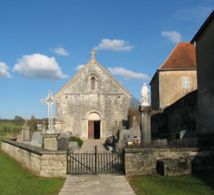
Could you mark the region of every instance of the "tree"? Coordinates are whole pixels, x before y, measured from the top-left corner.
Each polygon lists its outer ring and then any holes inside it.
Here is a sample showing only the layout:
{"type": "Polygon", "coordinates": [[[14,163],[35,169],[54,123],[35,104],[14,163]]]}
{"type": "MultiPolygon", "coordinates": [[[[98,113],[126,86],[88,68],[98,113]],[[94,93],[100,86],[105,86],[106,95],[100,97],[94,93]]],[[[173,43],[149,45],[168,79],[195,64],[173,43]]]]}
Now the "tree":
{"type": "Polygon", "coordinates": [[[30,120],[28,120],[27,124],[30,128],[31,131],[36,131],[37,129],[37,121],[34,115],[32,115],[30,120]]]}
{"type": "Polygon", "coordinates": [[[140,102],[137,98],[133,97],[132,97],[130,101],[129,108],[134,111],[138,111],[139,110],[140,102]]]}
{"type": "Polygon", "coordinates": [[[14,118],[14,122],[16,125],[20,125],[20,126],[24,124],[24,119],[20,116],[16,115],[14,118]]]}

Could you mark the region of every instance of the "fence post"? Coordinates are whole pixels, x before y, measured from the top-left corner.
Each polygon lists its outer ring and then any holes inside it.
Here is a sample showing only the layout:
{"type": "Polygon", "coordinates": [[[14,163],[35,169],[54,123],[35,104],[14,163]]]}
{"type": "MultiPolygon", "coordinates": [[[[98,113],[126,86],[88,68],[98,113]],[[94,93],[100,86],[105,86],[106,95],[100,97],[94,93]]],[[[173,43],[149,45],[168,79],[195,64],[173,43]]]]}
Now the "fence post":
{"type": "Polygon", "coordinates": [[[97,145],[95,145],[95,174],[97,174],[97,145]]]}
{"type": "Polygon", "coordinates": [[[67,161],[69,161],[68,157],[69,153],[68,149],[66,152],[66,156],[67,166],[67,174],[69,174],[69,162],[67,161]]]}

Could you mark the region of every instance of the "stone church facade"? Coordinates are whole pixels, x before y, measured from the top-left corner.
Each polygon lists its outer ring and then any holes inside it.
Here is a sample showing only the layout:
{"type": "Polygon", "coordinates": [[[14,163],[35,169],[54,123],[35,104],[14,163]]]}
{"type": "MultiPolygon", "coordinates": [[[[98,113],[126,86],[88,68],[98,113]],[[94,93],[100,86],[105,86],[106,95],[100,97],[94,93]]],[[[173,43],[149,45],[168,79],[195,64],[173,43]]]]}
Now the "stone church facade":
{"type": "Polygon", "coordinates": [[[74,135],[81,137],[83,139],[104,139],[109,136],[116,135],[119,130],[123,129],[123,121],[127,120],[128,111],[129,103],[131,96],[128,91],[124,88],[111,76],[109,72],[105,70],[103,66],[98,63],[95,58],[95,53],[92,52],[91,60],[75,75],[54,95],[57,100],[56,107],[56,117],[57,121],[60,121],[62,128],[61,128],[63,132],[69,131],[74,135]]]}

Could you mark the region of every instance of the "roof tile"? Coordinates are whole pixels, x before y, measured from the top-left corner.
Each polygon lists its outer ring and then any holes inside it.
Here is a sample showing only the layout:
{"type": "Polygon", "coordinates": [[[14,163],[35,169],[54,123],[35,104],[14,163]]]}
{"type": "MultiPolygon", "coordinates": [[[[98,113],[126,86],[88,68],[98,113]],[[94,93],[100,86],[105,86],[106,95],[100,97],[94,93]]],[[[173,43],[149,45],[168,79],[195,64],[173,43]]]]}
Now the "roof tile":
{"type": "Polygon", "coordinates": [[[192,69],[196,69],[196,59],[195,48],[193,44],[186,42],[180,42],[182,43],[178,43],[174,49],[163,64],[161,65],[160,70],[175,70],[192,69]]]}

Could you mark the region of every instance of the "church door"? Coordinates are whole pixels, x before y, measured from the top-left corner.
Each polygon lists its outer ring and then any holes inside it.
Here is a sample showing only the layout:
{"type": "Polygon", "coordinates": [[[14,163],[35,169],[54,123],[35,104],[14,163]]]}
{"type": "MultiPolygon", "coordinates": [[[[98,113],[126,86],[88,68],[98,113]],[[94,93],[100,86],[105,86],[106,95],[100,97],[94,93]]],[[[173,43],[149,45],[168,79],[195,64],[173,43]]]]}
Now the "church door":
{"type": "Polygon", "coordinates": [[[88,121],[88,139],[94,139],[94,121],[88,121]]]}
{"type": "Polygon", "coordinates": [[[100,114],[99,114],[96,112],[91,112],[88,116],[87,118],[88,122],[88,139],[100,139],[101,135],[101,119],[100,114]]]}
{"type": "Polygon", "coordinates": [[[88,121],[88,139],[100,139],[100,121],[88,121]]]}
{"type": "Polygon", "coordinates": [[[100,121],[94,121],[94,139],[100,139],[100,121]]]}

